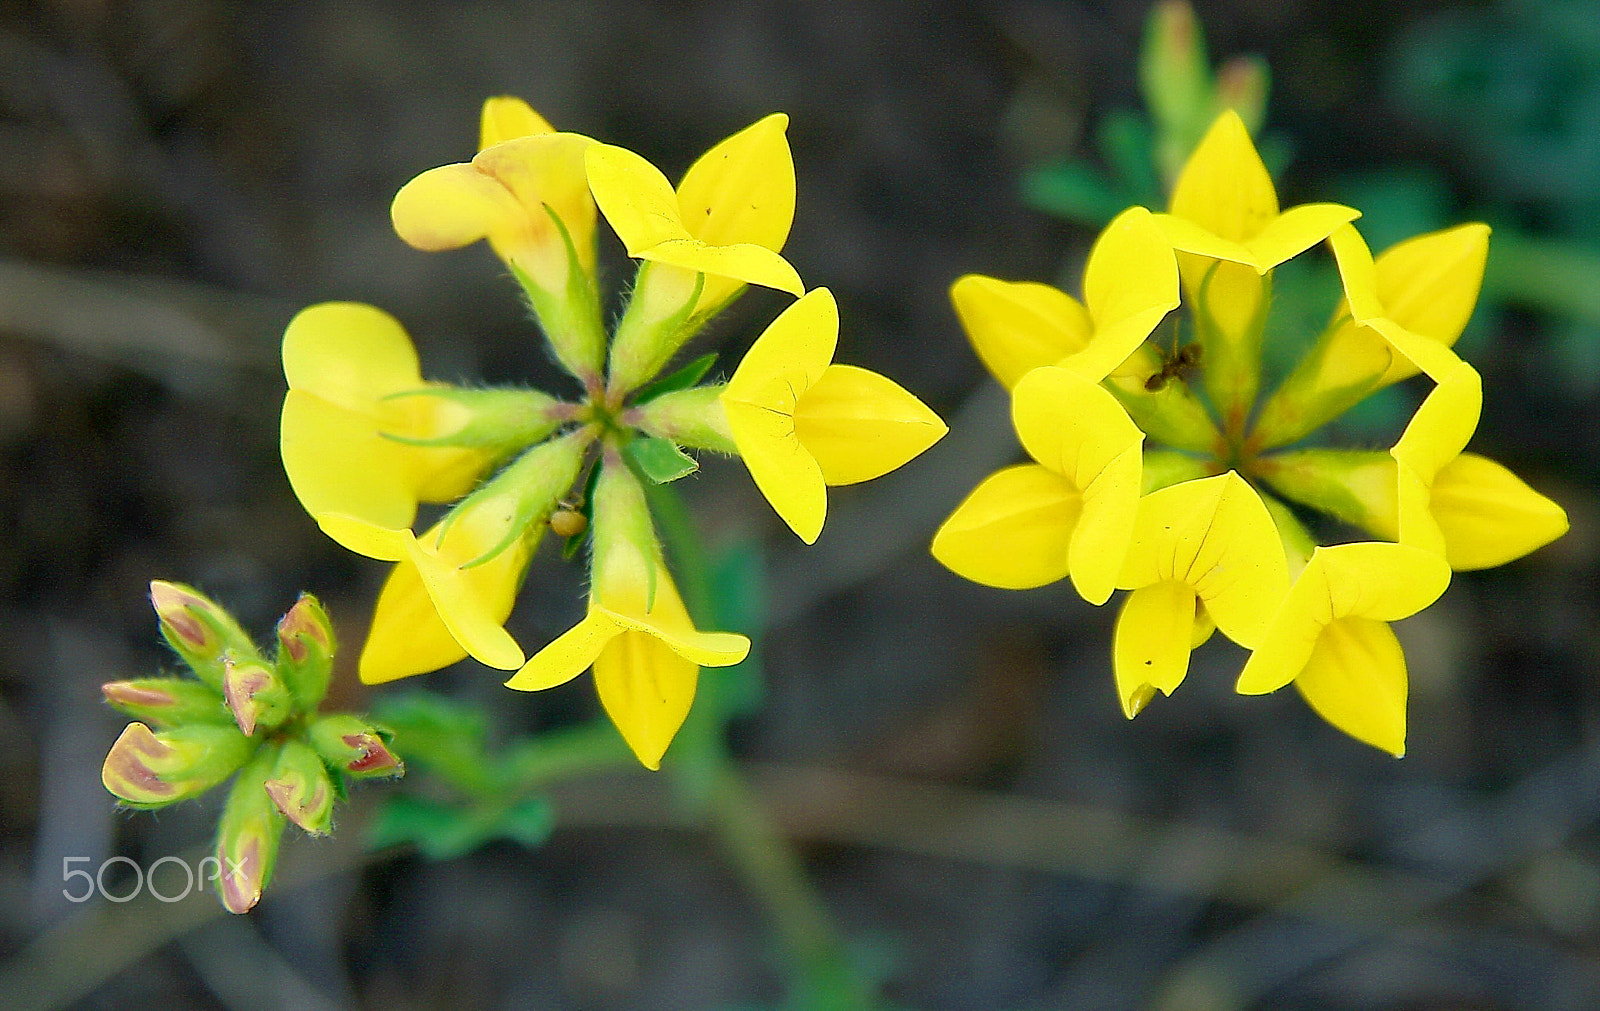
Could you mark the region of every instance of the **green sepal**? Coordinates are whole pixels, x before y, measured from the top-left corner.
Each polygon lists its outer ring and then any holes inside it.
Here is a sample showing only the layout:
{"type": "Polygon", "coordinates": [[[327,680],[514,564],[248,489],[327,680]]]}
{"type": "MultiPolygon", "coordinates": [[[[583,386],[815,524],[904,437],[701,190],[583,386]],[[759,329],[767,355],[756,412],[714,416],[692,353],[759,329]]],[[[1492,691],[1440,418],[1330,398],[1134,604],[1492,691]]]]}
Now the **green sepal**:
{"type": "Polygon", "coordinates": [[[1181,452],[1147,447],[1144,449],[1141,473],[1141,495],[1147,495],[1167,487],[1187,481],[1201,479],[1214,474],[1217,470],[1206,461],[1181,452]]]}
{"type": "Polygon", "coordinates": [[[1386,540],[1398,540],[1398,479],[1396,462],[1388,452],[1320,449],[1262,455],[1257,461],[1257,471],[1267,484],[1287,499],[1310,507],[1386,540]]]}
{"type": "Polygon", "coordinates": [[[717,360],[717,353],[711,352],[693,360],[681,368],[648,384],[640,389],[633,398],[634,405],[639,406],[665,394],[688,389],[696,385],[709,371],[717,360]]]}
{"type": "Polygon", "coordinates": [[[699,464],[669,439],[652,436],[640,436],[629,441],[622,451],[632,469],[643,479],[653,484],[666,484],[696,472],[699,464]]]}
{"type": "Polygon", "coordinates": [[[424,439],[383,432],[383,438],[407,445],[428,448],[483,448],[508,453],[544,440],[569,418],[574,406],[536,390],[512,389],[471,389],[448,386],[432,386],[389,394],[384,400],[421,397],[429,397],[453,402],[471,413],[463,426],[450,434],[424,439]]]}
{"type": "Polygon", "coordinates": [[[101,687],[106,702],[121,713],[159,728],[166,728],[189,723],[234,724],[234,717],[227,707],[221,694],[196,679],[175,678],[148,678],[109,682],[101,687]]]}

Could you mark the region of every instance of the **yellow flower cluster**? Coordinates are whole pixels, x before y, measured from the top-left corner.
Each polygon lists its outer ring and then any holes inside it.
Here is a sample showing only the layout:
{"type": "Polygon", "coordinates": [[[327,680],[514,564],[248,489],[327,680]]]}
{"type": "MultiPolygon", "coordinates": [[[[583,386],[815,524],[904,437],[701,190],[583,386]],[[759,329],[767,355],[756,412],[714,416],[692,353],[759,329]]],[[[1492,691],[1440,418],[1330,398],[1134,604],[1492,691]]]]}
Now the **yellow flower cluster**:
{"type": "Polygon", "coordinates": [[[1070,577],[1079,594],[1096,605],[1125,589],[1112,653],[1118,697],[1128,718],[1184,680],[1191,651],[1217,630],[1252,652],[1237,681],[1238,692],[1259,695],[1294,683],[1318,714],[1356,738],[1398,755],[1405,749],[1407,678],[1403,653],[1389,624],[1430,606],[1446,589],[1452,571],[1500,565],[1552,541],[1568,529],[1564,510],[1491,460],[1464,451],[1480,419],[1480,376],[1452,350],[1476,302],[1487,252],[1488,228],[1477,223],[1415,237],[1374,258],[1352,223],[1360,212],[1334,203],[1280,209],[1271,180],[1237,114],[1224,112],[1198,145],[1177,179],[1167,214],[1132,207],[1109,224],[1092,249],[1083,279],[1083,303],[1050,286],[967,275],[955,283],[951,299],[982,361],[1011,392],[1013,424],[1031,462],[1004,468],[984,480],[943,524],[933,540],[933,554],[955,573],[984,584],[1021,590],[1070,577]],[[1330,324],[1301,362],[1263,400],[1262,349],[1275,267],[1325,241],[1331,247],[1345,291],[1330,324]],[[1291,447],[1380,388],[1421,373],[1433,386],[1394,446],[1388,452],[1291,447]],[[1320,546],[1301,518],[1307,508],[1376,539],[1320,546]],[[1182,305],[1186,322],[1164,320],[1182,305]]]}
{"type": "Polygon", "coordinates": [[[396,320],[372,306],[341,302],[311,306],[291,321],[282,354],[289,387],[282,414],[281,450],[294,493],[327,534],[354,552],[396,563],[379,599],[358,671],[369,684],[435,670],[468,656],[512,673],[509,687],[531,691],[564,683],[592,666],[601,701],[643,764],[654,769],[690,708],[700,667],[738,664],[750,649],[745,636],[696,630],[665,566],[646,500],[644,483],[674,481],[698,466],[685,449],[738,454],[779,515],[808,543],[820,534],[826,507],[824,486],[867,480],[906,463],[944,435],[944,424],[911,394],[878,374],[831,362],[838,329],[836,302],[825,287],[809,290],[781,253],[795,213],[795,179],[783,114],[770,115],[714,146],[692,165],[676,187],[639,154],[552,126],[518,98],[491,98],[483,108],[479,151],[471,161],[427,170],[403,186],[392,205],[398,235],[418,250],[448,250],[485,240],[516,277],[557,360],[583,389],[570,401],[527,389],[466,388],[425,381],[409,338],[396,320]],[[523,576],[545,530],[592,542],[588,616],[530,658],[505,627],[523,576]],[[698,385],[708,361],[657,378],[683,345],[751,283],[798,296],[754,344],[727,384],[698,385]],[[602,213],[639,267],[625,310],[609,336],[604,325],[596,263],[596,224],[602,213]],[[420,502],[456,503],[420,535],[412,530],[420,502]]]}

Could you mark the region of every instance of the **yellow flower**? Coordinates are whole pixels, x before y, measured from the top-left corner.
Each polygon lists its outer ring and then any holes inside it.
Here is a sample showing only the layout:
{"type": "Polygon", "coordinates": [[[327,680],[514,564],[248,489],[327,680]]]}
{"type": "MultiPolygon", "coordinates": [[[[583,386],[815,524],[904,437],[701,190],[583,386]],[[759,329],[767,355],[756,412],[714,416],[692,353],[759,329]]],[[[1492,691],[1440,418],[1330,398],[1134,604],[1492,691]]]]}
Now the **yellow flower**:
{"type": "Polygon", "coordinates": [[[347,548],[370,557],[398,563],[384,586],[358,670],[364,683],[378,683],[438,669],[469,655],[489,666],[509,670],[522,666],[525,654],[504,627],[525,570],[557,500],[576,479],[591,434],[582,430],[532,448],[418,539],[411,530],[385,527],[334,512],[313,515],[325,532],[347,548]]]}
{"type": "Polygon", "coordinates": [[[402,187],[391,204],[394,229],[406,243],[424,251],[454,250],[484,238],[522,280],[561,363],[583,382],[598,381],[604,343],[594,288],[596,208],[584,172],[584,151],[596,142],[586,136],[552,131],[547,123],[518,99],[494,98],[485,103],[480,131],[485,145],[471,161],[426,170],[402,187]]]}
{"type": "Polygon", "coordinates": [[[580,622],[532,657],[506,684],[513,689],[535,692],[565,683],[592,666],[600,701],[641,762],[654,770],[691,708],[700,666],[729,666],[745,659],[751,643],[743,635],[696,631],[656,546],[641,488],[619,459],[612,457],[605,462],[595,488],[595,520],[591,594],[587,614],[580,622]]]}
{"type": "Polygon", "coordinates": [[[1262,695],[1294,682],[1311,706],[1329,722],[1362,741],[1399,756],[1405,752],[1407,677],[1403,652],[1389,624],[1429,607],[1449,585],[1450,568],[1438,554],[1403,544],[1363,542],[1316,549],[1238,678],[1237,692],[1262,695]]]}
{"type": "Polygon", "coordinates": [[[1114,665],[1119,697],[1129,719],[1138,713],[1158,690],[1169,696],[1186,675],[1190,651],[1218,628],[1232,640],[1248,648],[1257,644],[1288,590],[1289,579],[1284,550],[1274,523],[1260,497],[1236,472],[1173,485],[1141,499],[1132,538],[1117,586],[1133,591],[1123,602],[1115,630],[1114,665]]]}
{"type": "Polygon", "coordinates": [[[794,269],[780,254],[792,223],[795,201],[794,169],[785,133],[788,117],[774,113],[712,147],[692,165],[675,191],[655,165],[622,147],[595,145],[586,156],[588,179],[594,197],[631,256],[643,260],[626,313],[618,324],[610,354],[609,388],[621,394],[632,391],[655,375],[679,347],[748,283],[801,295],[805,286],[794,269]]]}
{"type": "Polygon", "coordinates": [[[932,546],[933,555],[955,573],[985,585],[1014,589],[1040,586],[1070,575],[1079,594],[1092,603],[1104,603],[1114,590],[1133,531],[1141,480],[1141,448],[1145,437],[1110,393],[1076,372],[1055,366],[1031,370],[1012,390],[1012,419],[1021,443],[1036,463],[1010,466],[989,476],[962,502],[936,533],[932,546]]]}
{"type": "Polygon", "coordinates": [[[851,366],[830,364],[837,341],[838,315],[835,299],[826,288],[815,289],[797,301],[774,321],[748,351],[720,397],[731,434],[754,481],[782,519],[808,544],[820,535],[826,512],[826,485],[850,484],[878,477],[901,466],[938,441],[948,431],[943,422],[914,396],[880,374],[851,366]]]}
{"type": "Polygon", "coordinates": [[[1031,369],[1049,365],[1068,367],[1097,382],[1121,365],[1179,302],[1178,274],[1172,250],[1146,209],[1135,207],[1123,212],[1100,234],[1088,258],[1083,285],[1086,305],[1052,286],[1028,282],[1008,282],[980,275],[965,275],[953,284],[950,297],[975,350],[997,380],[1009,390],[1031,369]]]}
{"type": "Polygon", "coordinates": [[[311,514],[342,513],[382,526],[405,527],[413,521],[419,501],[446,502],[464,493],[493,462],[492,452],[484,448],[417,445],[457,432],[471,420],[471,411],[439,396],[397,396],[444,388],[421,380],[416,353],[399,322],[374,307],[353,303],[325,303],[302,310],[289,325],[283,341],[284,370],[290,387],[281,416],[281,449],[285,469],[296,495],[311,514]]]}

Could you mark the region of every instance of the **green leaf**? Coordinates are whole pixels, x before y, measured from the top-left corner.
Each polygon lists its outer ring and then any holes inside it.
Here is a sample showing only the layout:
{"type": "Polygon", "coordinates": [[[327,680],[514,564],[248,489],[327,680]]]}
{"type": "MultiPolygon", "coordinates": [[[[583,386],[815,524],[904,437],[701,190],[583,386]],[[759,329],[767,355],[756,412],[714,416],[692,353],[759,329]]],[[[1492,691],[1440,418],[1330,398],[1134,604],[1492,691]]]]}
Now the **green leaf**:
{"type": "Polygon", "coordinates": [[[555,812],[552,804],[543,798],[535,797],[518,803],[505,811],[498,826],[499,834],[529,848],[535,848],[547,841],[555,826],[555,812]]]}
{"type": "Polygon", "coordinates": [[[645,403],[665,394],[691,388],[697,384],[710,370],[717,358],[717,354],[712,352],[693,360],[683,367],[643,387],[635,394],[633,402],[635,406],[645,403]]]}
{"type": "Polygon", "coordinates": [[[368,829],[367,845],[375,849],[413,843],[426,858],[433,860],[450,859],[472,851],[496,834],[485,826],[480,812],[455,807],[409,794],[398,794],[388,799],[368,829]]]}
{"type": "Polygon", "coordinates": [[[1131,203],[1116,187],[1094,168],[1080,160],[1031,169],[1022,176],[1021,195],[1025,202],[1037,209],[1072,221],[1100,226],[1108,222],[1131,203]]]}
{"type": "Polygon", "coordinates": [[[630,441],[624,449],[624,454],[637,474],[653,484],[666,484],[684,477],[698,469],[698,463],[669,439],[651,436],[641,436],[630,441]]]}

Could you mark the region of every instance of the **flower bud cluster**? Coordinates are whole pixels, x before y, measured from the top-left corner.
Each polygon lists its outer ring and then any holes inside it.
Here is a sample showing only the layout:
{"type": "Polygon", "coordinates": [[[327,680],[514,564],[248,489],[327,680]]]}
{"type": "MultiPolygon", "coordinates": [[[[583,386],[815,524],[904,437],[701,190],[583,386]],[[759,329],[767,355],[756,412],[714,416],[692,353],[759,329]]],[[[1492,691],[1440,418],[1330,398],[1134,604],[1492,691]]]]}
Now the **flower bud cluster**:
{"type": "Polygon", "coordinates": [[[326,613],[314,597],[304,594],[277,624],[277,647],[269,661],[226,610],[188,585],[158,580],[151,584],[151,596],[164,637],[195,677],[161,677],[109,682],[101,688],[107,703],[133,719],[113,745],[102,767],[102,784],[127,808],[154,809],[196,797],[234,777],[220,821],[216,845],[221,899],[230,912],[243,913],[256,904],[269,880],[283,830],[289,822],[312,836],[331,832],[334,802],[345,795],[345,780],[402,775],[403,767],[382,730],[351,714],[318,712],[329,685],[336,640],[326,613]]]}

